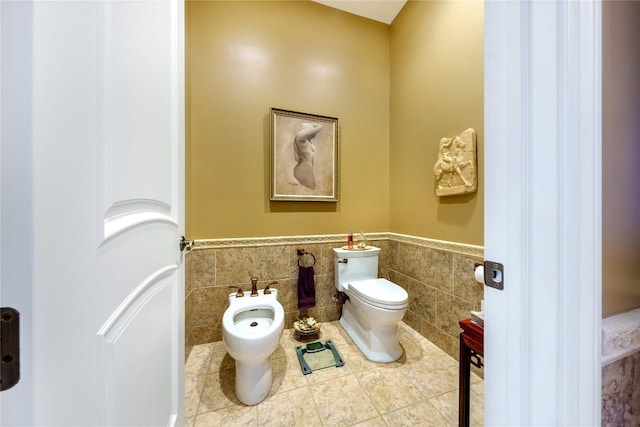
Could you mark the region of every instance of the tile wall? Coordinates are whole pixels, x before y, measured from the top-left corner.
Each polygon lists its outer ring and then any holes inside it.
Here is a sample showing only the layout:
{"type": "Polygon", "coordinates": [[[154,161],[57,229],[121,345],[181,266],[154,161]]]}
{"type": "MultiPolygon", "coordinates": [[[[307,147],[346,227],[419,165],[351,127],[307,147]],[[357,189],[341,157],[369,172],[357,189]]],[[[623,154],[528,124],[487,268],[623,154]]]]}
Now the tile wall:
{"type": "MultiPolygon", "coordinates": [[[[278,280],[279,300],[285,309],[285,328],[289,328],[299,314],[311,315],[323,323],[339,319],[341,306],[331,298],[336,293],[334,281],[334,257],[332,248],[342,246],[347,236],[335,235],[276,238],[201,240],[194,242],[194,248],[186,256],[185,314],[187,358],[192,346],[221,340],[221,318],[228,305],[227,298],[232,286],[250,290],[250,279],[253,275],[259,279],[258,288],[262,289],[270,281],[278,280]],[[298,248],[315,255],[316,307],[301,313],[297,306],[298,248]]],[[[386,277],[406,289],[409,295],[410,305],[403,321],[456,359],[458,350],[459,319],[469,318],[469,310],[479,310],[484,287],[473,279],[473,264],[483,260],[482,247],[426,239],[392,233],[367,234],[367,243],[382,248],[379,263],[379,277],[386,277]]]]}
{"type": "Polygon", "coordinates": [[[602,426],[608,427],[623,426],[636,426],[640,425],[640,351],[606,365],[602,369],[602,426]]]}
{"type": "Polygon", "coordinates": [[[601,421],[601,426],[640,426],[640,307],[629,311],[615,314],[602,319],[602,350],[601,359],[602,367],[601,392],[602,396],[601,421]]]}

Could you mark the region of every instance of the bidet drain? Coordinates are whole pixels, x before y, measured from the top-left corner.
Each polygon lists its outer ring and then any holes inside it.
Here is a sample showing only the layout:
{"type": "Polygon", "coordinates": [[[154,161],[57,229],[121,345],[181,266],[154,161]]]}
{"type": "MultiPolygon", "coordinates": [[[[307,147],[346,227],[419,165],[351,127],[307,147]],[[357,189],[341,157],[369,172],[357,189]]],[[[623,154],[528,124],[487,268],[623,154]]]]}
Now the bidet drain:
{"type": "Polygon", "coordinates": [[[254,321],[249,325],[252,327],[254,327],[258,325],[258,322],[254,321]]]}

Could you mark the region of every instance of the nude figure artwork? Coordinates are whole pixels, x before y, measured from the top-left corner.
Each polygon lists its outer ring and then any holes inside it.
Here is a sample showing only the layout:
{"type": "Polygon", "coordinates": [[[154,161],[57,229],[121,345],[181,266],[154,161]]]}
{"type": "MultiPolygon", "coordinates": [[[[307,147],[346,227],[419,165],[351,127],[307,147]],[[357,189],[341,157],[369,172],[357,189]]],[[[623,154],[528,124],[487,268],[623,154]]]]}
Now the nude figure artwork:
{"type": "Polygon", "coordinates": [[[457,195],[471,193],[477,191],[477,173],[476,142],[476,133],[474,129],[470,128],[459,135],[451,138],[443,137],[439,143],[439,147],[438,158],[433,168],[433,172],[436,180],[436,196],[442,196],[457,195]]]}
{"type": "Polygon", "coordinates": [[[324,201],[333,202],[337,201],[338,181],[338,118],[330,117],[272,108],[271,113],[271,201],[324,201]]]}
{"type": "Polygon", "coordinates": [[[295,134],[293,143],[294,149],[294,156],[297,163],[292,173],[299,183],[312,190],[316,189],[316,181],[314,171],[315,149],[312,141],[318,133],[322,130],[323,126],[319,124],[308,123],[304,122],[299,125],[297,133],[295,134]]]}

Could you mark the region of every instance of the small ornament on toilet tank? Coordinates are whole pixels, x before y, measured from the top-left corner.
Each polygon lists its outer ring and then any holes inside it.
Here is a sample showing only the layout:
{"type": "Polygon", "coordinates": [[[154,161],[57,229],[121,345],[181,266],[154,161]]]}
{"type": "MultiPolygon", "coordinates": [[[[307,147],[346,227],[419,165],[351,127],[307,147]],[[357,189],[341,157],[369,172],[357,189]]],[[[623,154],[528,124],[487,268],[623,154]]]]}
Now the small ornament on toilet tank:
{"type": "Polygon", "coordinates": [[[358,248],[362,250],[364,250],[367,248],[366,239],[365,235],[363,231],[361,231],[359,235],[359,239],[358,248]]]}
{"type": "Polygon", "coordinates": [[[465,194],[477,191],[477,163],[476,132],[473,128],[469,128],[457,136],[441,138],[438,145],[438,157],[433,169],[436,187],[435,191],[437,196],[448,196],[465,194]]]}

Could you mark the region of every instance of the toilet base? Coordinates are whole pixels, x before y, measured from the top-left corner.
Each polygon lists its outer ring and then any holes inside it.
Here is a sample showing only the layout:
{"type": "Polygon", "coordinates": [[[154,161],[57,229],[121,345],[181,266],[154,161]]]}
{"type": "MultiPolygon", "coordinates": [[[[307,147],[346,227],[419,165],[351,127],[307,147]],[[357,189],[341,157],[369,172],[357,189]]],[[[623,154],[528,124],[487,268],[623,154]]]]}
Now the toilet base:
{"type": "Polygon", "coordinates": [[[257,362],[251,361],[249,362],[235,361],[235,394],[239,401],[246,405],[254,405],[259,403],[266,398],[271,389],[272,383],[272,378],[271,355],[267,359],[257,362]]]}
{"type": "Polygon", "coordinates": [[[360,313],[356,310],[352,303],[348,300],[344,304],[339,322],[349,336],[369,360],[376,362],[385,363],[393,362],[399,359],[403,355],[403,350],[398,341],[398,323],[401,318],[395,322],[383,323],[376,323],[372,325],[368,319],[362,317],[360,313]]]}

